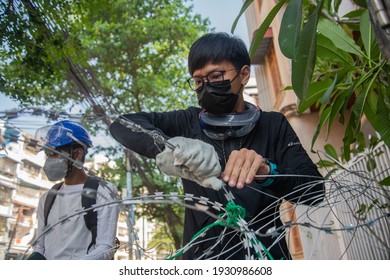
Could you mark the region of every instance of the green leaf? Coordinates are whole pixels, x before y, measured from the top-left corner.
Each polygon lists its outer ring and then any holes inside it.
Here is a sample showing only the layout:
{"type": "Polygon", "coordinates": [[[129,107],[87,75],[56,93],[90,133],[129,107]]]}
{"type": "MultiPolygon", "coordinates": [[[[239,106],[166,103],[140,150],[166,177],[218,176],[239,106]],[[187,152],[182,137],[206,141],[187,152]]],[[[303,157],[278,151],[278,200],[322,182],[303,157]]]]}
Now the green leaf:
{"type": "Polygon", "coordinates": [[[333,169],[329,171],[327,169],[327,172],[325,176],[324,177],[324,181],[331,180],[332,180],[333,175],[332,177],[332,175],[336,173],[339,169],[337,168],[333,168],[333,169]]]}
{"type": "Polygon", "coordinates": [[[351,89],[347,89],[337,96],[331,107],[332,107],[332,110],[329,119],[328,125],[327,136],[330,132],[330,130],[334,121],[339,114],[342,114],[342,108],[349,102],[349,98],[348,97],[352,94],[351,89]]]}
{"type": "Polygon", "coordinates": [[[364,9],[357,9],[359,10],[354,10],[349,12],[341,17],[346,18],[350,18],[348,19],[356,18],[360,18],[361,14],[366,10],[364,9]]]}
{"type": "Polygon", "coordinates": [[[354,2],[358,5],[362,7],[367,8],[367,4],[366,0],[353,0],[353,2],[354,2]]]}
{"type": "Polygon", "coordinates": [[[309,87],[306,99],[299,103],[298,109],[298,113],[302,113],[308,109],[313,104],[320,99],[326,90],[332,83],[332,81],[328,79],[320,81],[311,83],[309,87]]]}
{"type": "Polygon", "coordinates": [[[356,99],[356,101],[353,108],[353,113],[354,113],[356,117],[356,121],[360,123],[360,121],[363,115],[364,109],[365,105],[366,107],[366,102],[368,94],[369,94],[379,72],[378,71],[371,75],[371,79],[367,82],[363,84],[363,89],[358,95],[356,99]]]}
{"type": "Polygon", "coordinates": [[[318,18],[323,4],[323,0],[317,6],[313,13],[310,15],[308,20],[304,26],[301,33],[300,40],[298,46],[297,52],[295,57],[292,61],[292,83],[294,90],[296,94],[300,100],[304,100],[306,96],[311,80],[315,64],[316,56],[316,35],[318,18]]]}
{"type": "Polygon", "coordinates": [[[377,118],[376,116],[377,124],[377,130],[381,136],[382,139],[389,148],[390,146],[390,93],[390,87],[388,87],[386,93],[381,93],[379,96],[377,106],[377,118]]]}
{"type": "Polygon", "coordinates": [[[379,182],[382,186],[390,186],[390,176],[387,177],[379,182]]]}
{"type": "MultiPolygon", "coordinates": [[[[374,136],[372,136],[369,140],[369,147],[371,148],[375,148],[381,141],[380,139],[374,136]]],[[[383,151],[379,150],[373,154],[378,157],[379,156],[384,153],[383,151]]]]}
{"type": "Polygon", "coordinates": [[[334,10],[337,14],[338,13],[340,5],[341,5],[342,0],[336,0],[332,1],[329,1],[330,6],[331,5],[333,1],[334,10]]]}
{"type": "Polygon", "coordinates": [[[367,54],[368,58],[371,59],[372,48],[373,42],[373,34],[371,26],[371,22],[369,18],[369,13],[367,9],[366,11],[364,11],[360,18],[360,29],[362,41],[367,54]]]}
{"type": "Polygon", "coordinates": [[[241,8],[240,12],[239,13],[234,21],[232,26],[231,29],[231,33],[234,33],[236,27],[240,18],[245,11],[254,0],[246,0],[241,8]]]}
{"type": "Polygon", "coordinates": [[[366,204],[362,203],[360,206],[359,210],[356,211],[356,214],[363,215],[367,212],[367,208],[366,204]]]}
{"type": "Polygon", "coordinates": [[[351,148],[351,144],[355,142],[356,141],[357,133],[357,128],[356,124],[359,122],[356,120],[356,116],[355,114],[351,114],[348,121],[344,135],[343,142],[343,156],[346,161],[349,161],[350,159],[351,148]]]}
{"type": "Polygon", "coordinates": [[[366,164],[366,167],[369,172],[373,171],[377,166],[375,159],[371,157],[369,157],[366,164]]]}
{"type": "Polygon", "coordinates": [[[322,97],[320,101],[321,104],[327,104],[330,100],[333,90],[337,82],[337,72],[336,74],[333,82],[322,97]]]}
{"type": "Polygon", "coordinates": [[[377,97],[374,93],[372,93],[368,96],[366,104],[364,108],[364,113],[367,118],[367,119],[376,131],[378,130],[377,127],[377,119],[376,115],[378,98],[374,98],[377,97]],[[376,102],[374,103],[371,102],[372,99],[376,99],[376,102]]]}
{"type": "Polygon", "coordinates": [[[317,128],[312,139],[311,147],[311,151],[314,152],[313,148],[316,141],[321,131],[324,124],[327,120],[329,117],[331,111],[331,107],[327,107],[324,111],[320,118],[320,120],[317,126],[317,128]]]}
{"type": "Polygon", "coordinates": [[[355,54],[362,57],[364,54],[360,48],[351,37],[349,37],[347,33],[338,25],[326,19],[320,19],[318,23],[318,31],[323,35],[328,38],[333,42],[336,47],[347,52],[355,54]]]}
{"type": "Polygon", "coordinates": [[[316,165],[320,167],[330,167],[335,165],[336,164],[332,161],[325,160],[321,160],[317,162],[316,165]]]}
{"type": "Polygon", "coordinates": [[[298,0],[294,1],[290,1],[283,16],[280,28],[278,39],[280,48],[282,53],[288,58],[293,59],[295,55],[296,51],[297,42],[299,41],[301,27],[302,17],[302,0],[298,0]]]}
{"type": "Polygon", "coordinates": [[[334,159],[338,159],[338,155],[334,147],[330,144],[326,144],[324,147],[325,150],[328,155],[334,159]]]}
{"type": "Polygon", "coordinates": [[[378,199],[374,199],[371,203],[367,210],[367,212],[371,210],[373,208],[378,205],[379,201],[378,199]]]}
{"type": "Polygon", "coordinates": [[[355,213],[360,214],[364,214],[366,212],[367,208],[367,207],[363,202],[360,206],[359,210],[355,213]]]}
{"type": "Polygon", "coordinates": [[[280,0],[268,14],[261,25],[260,26],[256,33],[252,42],[249,50],[249,54],[250,58],[254,58],[253,57],[257,48],[260,44],[263,38],[265,33],[268,29],[271,23],[275,17],[276,15],[287,0],[280,0]]]}
{"type": "Polygon", "coordinates": [[[346,63],[350,65],[353,65],[354,63],[353,59],[350,54],[340,49],[335,47],[331,40],[321,34],[317,34],[317,56],[324,60],[328,60],[337,62],[346,63]]]}

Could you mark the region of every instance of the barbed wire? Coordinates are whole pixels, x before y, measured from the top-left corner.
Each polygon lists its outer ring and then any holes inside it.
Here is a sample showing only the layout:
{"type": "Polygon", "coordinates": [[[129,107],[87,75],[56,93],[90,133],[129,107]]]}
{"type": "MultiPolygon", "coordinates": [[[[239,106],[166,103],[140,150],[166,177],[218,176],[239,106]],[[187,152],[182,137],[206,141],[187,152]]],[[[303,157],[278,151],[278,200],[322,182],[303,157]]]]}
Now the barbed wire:
{"type": "MultiPolygon", "coordinates": [[[[48,224],[45,228],[42,234],[49,232],[55,227],[63,224],[75,216],[81,215],[88,211],[104,207],[108,207],[114,205],[135,205],[155,203],[158,204],[175,204],[205,213],[217,221],[234,230],[236,234],[246,235],[241,244],[236,244],[236,246],[250,247],[251,243],[259,238],[264,237],[285,238],[283,232],[297,226],[316,229],[327,234],[333,234],[342,231],[350,233],[356,232],[359,229],[366,227],[374,227],[378,221],[386,219],[388,222],[390,217],[390,212],[384,212],[380,215],[373,218],[362,221],[357,220],[355,224],[346,224],[336,228],[335,223],[319,225],[317,221],[306,222],[294,221],[286,222],[278,228],[266,233],[261,233],[260,230],[254,231],[248,228],[248,224],[252,226],[256,223],[261,223],[261,220],[251,219],[250,223],[240,218],[236,226],[232,225],[226,220],[227,214],[226,208],[219,203],[211,201],[204,197],[196,197],[191,194],[184,194],[170,193],[166,194],[159,192],[154,194],[146,194],[136,197],[130,197],[97,205],[87,209],[83,209],[77,212],[60,219],[54,224],[48,224]],[[219,210],[223,215],[215,215],[209,211],[210,208],[219,210]],[[197,202],[193,206],[184,202],[187,201],[193,201],[197,202]]],[[[198,241],[205,235],[199,235],[189,243],[183,246],[179,251],[185,252],[191,247],[199,245],[200,242],[206,242],[209,240],[204,240],[198,241]]],[[[313,206],[303,214],[309,216],[314,211],[324,207],[329,207],[330,205],[325,204],[320,206],[313,206]]],[[[219,237],[215,237],[214,243],[218,245],[222,238],[227,238],[223,234],[219,237]]],[[[144,248],[139,247],[139,244],[132,244],[144,252],[149,251],[144,248]]],[[[246,258],[250,259],[259,257],[248,254],[246,258]]],[[[386,244],[385,250],[390,253],[390,248],[386,244]]],[[[167,257],[168,259],[173,257],[172,252],[170,252],[167,257]]],[[[199,258],[207,257],[207,251],[199,258]]],[[[258,246],[256,251],[262,251],[258,246]]],[[[234,250],[233,246],[227,250],[234,250]]],[[[219,255],[211,257],[216,259],[219,255]]],[[[160,243],[155,246],[161,246],[160,243]]],[[[209,252],[213,249],[210,247],[209,252]]],[[[226,250],[222,253],[226,254],[226,250]]]]}
{"type": "MultiPolygon", "coordinates": [[[[273,259],[269,252],[283,238],[288,239],[291,230],[295,228],[312,230],[316,235],[335,235],[342,233],[345,240],[344,251],[339,254],[338,258],[343,258],[353,246],[369,246],[371,251],[378,251],[377,257],[390,258],[390,243],[389,238],[390,218],[388,190],[378,184],[380,177],[389,173],[389,167],[375,175],[365,170],[354,170],[344,165],[341,167],[343,173],[334,174],[325,179],[315,180],[297,187],[287,196],[279,198],[267,193],[260,188],[256,188],[250,185],[245,185],[249,190],[271,197],[275,200],[254,217],[246,220],[244,216],[239,215],[235,221],[230,221],[231,213],[228,208],[228,204],[223,205],[206,197],[197,197],[189,193],[179,194],[174,192],[165,194],[160,192],[127,198],[111,197],[112,201],[86,209],[82,209],[78,212],[64,217],[53,225],[48,225],[42,234],[47,234],[53,228],[67,222],[71,217],[83,214],[87,211],[117,205],[126,214],[128,205],[139,205],[151,203],[162,204],[174,204],[204,213],[213,220],[216,225],[224,227],[220,235],[209,239],[206,234],[210,227],[205,227],[188,243],[174,252],[171,245],[166,243],[157,243],[150,249],[142,248],[133,227],[134,223],[127,214],[126,218],[130,240],[126,245],[122,245],[123,250],[135,250],[136,257],[153,258],[151,251],[162,247],[169,248],[163,259],[174,259],[195,246],[212,241],[214,245],[206,248],[199,258],[204,259],[217,259],[223,255],[227,258],[234,255],[237,251],[244,249],[247,259],[273,259]],[[218,254],[214,254],[213,249],[225,240],[234,236],[240,236],[242,241],[225,248],[218,254]],[[305,198],[305,194],[318,184],[326,184],[326,194],[322,202],[322,194],[305,198]],[[297,214],[296,218],[283,221],[282,226],[272,227],[266,232],[261,231],[291,211],[297,214]],[[297,201],[294,205],[283,210],[276,209],[283,200],[289,201],[293,198],[297,201]],[[266,247],[258,240],[263,237],[270,237],[275,240],[270,246],[266,247]],[[266,223],[266,218],[274,218],[266,223]]],[[[72,159],[68,155],[46,146],[40,146],[70,161],[74,165],[85,170],[88,175],[97,179],[106,189],[109,183],[84,166],[82,162],[72,159]]],[[[228,188],[222,187],[226,200],[235,206],[233,193],[228,188]]],[[[22,140],[18,138],[17,141],[25,141],[30,147],[40,147],[39,141],[32,139],[22,140]]],[[[161,139],[160,135],[150,132],[151,137],[155,136],[155,143],[166,145],[166,141],[161,139]]],[[[305,177],[304,175],[288,174],[268,175],[268,177],[305,177]]],[[[125,127],[136,129],[141,129],[131,123],[125,127]]],[[[319,236],[313,247],[320,246],[319,236]]],[[[306,255],[305,258],[315,257],[312,248],[312,255],[306,255]]],[[[150,133],[142,130],[139,132],[150,133]]]]}
{"type": "Polygon", "coordinates": [[[87,117],[87,115],[80,113],[71,113],[64,111],[49,109],[37,106],[28,106],[26,107],[9,109],[11,110],[0,111],[0,119],[9,120],[17,118],[24,114],[35,116],[40,116],[44,117],[49,120],[56,121],[61,119],[65,119],[80,120],[87,117]]]}

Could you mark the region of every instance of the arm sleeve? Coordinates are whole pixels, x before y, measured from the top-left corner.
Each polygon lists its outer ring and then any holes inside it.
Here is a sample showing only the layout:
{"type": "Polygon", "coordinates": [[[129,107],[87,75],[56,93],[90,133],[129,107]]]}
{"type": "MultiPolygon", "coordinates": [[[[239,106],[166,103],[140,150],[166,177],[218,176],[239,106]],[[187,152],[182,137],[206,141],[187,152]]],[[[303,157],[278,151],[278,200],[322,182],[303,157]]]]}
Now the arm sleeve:
{"type": "Polygon", "coordinates": [[[273,187],[280,197],[284,197],[291,202],[307,204],[318,203],[323,200],[324,190],[323,178],[316,166],[312,161],[302,146],[298,137],[289,123],[286,118],[282,115],[280,124],[275,136],[275,158],[270,160],[277,164],[278,171],[281,176],[276,177],[275,182],[269,187],[273,187]]]}
{"type": "Polygon", "coordinates": [[[47,194],[47,192],[40,197],[38,205],[37,216],[38,221],[37,236],[36,234],[37,239],[34,242],[34,248],[33,252],[35,252],[39,253],[44,256],[45,251],[44,240],[45,236],[43,235],[42,235],[44,227],[44,204],[47,194]]]}
{"type": "MultiPolygon", "coordinates": [[[[122,115],[121,117],[141,126],[144,129],[152,131],[156,131],[166,139],[177,136],[185,136],[185,129],[192,126],[190,119],[189,111],[185,110],[179,110],[181,111],[176,111],[156,113],[157,112],[149,113],[142,112],[122,115]]],[[[141,155],[151,158],[155,158],[156,155],[161,152],[162,146],[158,147],[154,142],[153,138],[145,133],[141,132],[134,132],[129,128],[127,128],[120,123],[117,118],[109,127],[110,132],[114,139],[127,148],[141,155]]]]}
{"type": "MultiPolygon", "coordinates": [[[[96,244],[91,249],[88,254],[81,258],[87,260],[108,260],[112,259],[115,253],[115,242],[119,212],[119,208],[117,204],[111,204],[101,207],[97,208],[97,231],[96,244]]],[[[111,184],[107,184],[107,187],[100,185],[98,189],[96,204],[97,206],[108,203],[118,200],[118,195],[117,188],[111,184]]]]}

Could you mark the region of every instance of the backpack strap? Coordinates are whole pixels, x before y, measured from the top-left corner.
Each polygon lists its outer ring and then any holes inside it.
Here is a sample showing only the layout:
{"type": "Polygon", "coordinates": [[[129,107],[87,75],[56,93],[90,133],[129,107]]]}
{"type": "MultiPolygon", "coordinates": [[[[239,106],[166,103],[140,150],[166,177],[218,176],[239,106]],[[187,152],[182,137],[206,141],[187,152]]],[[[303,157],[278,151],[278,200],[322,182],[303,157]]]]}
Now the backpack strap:
{"type": "Polygon", "coordinates": [[[45,200],[44,207],[44,224],[46,227],[47,223],[48,217],[49,214],[55,199],[58,191],[59,191],[63,184],[63,182],[61,182],[56,184],[49,190],[45,200]]]}
{"type": "MultiPolygon", "coordinates": [[[[92,177],[88,176],[86,183],[84,184],[83,191],[81,198],[82,207],[85,209],[89,208],[96,203],[97,194],[97,190],[99,186],[99,180],[92,177]]],[[[88,210],[84,216],[85,223],[87,228],[91,231],[92,237],[91,243],[89,245],[87,251],[96,243],[97,231],[97,212],[92,210],[88,210]]]]}

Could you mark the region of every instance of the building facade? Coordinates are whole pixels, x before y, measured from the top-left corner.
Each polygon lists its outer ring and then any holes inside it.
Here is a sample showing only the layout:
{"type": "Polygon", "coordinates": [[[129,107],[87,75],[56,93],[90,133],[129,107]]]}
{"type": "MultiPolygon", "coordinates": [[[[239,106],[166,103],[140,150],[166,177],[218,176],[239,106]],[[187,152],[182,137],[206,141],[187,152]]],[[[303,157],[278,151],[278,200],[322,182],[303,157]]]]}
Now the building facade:
{"type": "Polygon", "coordinates": [[[31,250],[30,246],[36,232],[37,226],[36,212],[40,196],[49,189],[52,185],[48,180],[42,169],[44,162],[44,154],[42,151],[38,153],[34,147],[30,144],[31,136],[25,133],[21,133],[16,129],[4,123],[0,123],[0,128],[2,132],[2,142],[3,148],[0,152],[0,255],[0,259],[14,259],[18,258],[31,250]]]}

